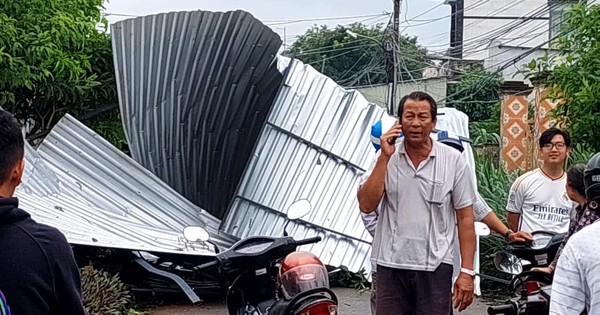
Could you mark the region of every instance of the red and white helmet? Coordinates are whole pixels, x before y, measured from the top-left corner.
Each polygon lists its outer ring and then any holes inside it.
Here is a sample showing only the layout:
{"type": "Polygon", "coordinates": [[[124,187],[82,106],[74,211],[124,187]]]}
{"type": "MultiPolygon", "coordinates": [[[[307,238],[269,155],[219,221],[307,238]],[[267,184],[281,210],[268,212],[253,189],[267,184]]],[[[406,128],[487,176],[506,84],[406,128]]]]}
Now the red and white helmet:
{"type": "Polygon", "coordinates": [[[291,253],[285,257],[280,266],[278,276],[281,289],[285,299],[291,299],[299,293],[312,289],[325,287],[329,287],[328,273],[326,268],[322,262],[313,254],[299,251],[291,253]]]}

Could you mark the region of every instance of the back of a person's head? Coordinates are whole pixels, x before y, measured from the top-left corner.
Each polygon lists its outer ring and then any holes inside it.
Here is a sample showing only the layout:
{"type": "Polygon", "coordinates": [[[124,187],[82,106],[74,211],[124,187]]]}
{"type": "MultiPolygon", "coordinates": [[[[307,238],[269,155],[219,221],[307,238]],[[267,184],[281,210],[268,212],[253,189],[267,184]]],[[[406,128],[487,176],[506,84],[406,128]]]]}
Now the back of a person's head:
{"type": "Polygon", "coordinates": [[[578,193],[585,198],[585,189],[584,176],[584,172],[586,165],[585,163],[576,163],[571,166],[567,171],[567,181],[569,185],[578,193]]]}
{"type": "Polygon", "coordinates": [[[593,201],[600,202],[600,151],[590,158],[587,163],[584,172],[585,192],[588,201],[593,201]]]}
{"type": "Polygon", "coordinates": [[[8,180],[13,169],[24,157],[24,141],[19,124],[12,114],[4,110],[0,109],[0,185],[8,180]]]}

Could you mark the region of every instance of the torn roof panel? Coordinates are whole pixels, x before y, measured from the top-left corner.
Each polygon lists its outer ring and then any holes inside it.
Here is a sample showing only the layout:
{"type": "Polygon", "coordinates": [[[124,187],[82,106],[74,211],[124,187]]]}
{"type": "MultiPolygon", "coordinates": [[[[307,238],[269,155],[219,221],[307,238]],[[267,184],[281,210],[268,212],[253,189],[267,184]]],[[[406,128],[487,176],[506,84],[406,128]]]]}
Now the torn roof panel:
{"type": "Polygon", "coordinates": [[[282,235],[285,209],[298,199],[309,199],[313,210],[292,227],[290,234],[297,238],[322,235],[324,241],[307,247],[312,252],[318,255],[327,264],[348,266],[351,271],[358,271],[363,267],[369,270],[370,235],[366,232],[359,215],[356,193],[361,174],[375,154],[370,142],[370,127],[385,114],[384,109],[371,104],[357,92],[340,87],[332,80],[319,73],[315,69],[296,60],[291,60],[284,82],[269,117],[223,226],[224,230],[239,237],[251,235],[282,235]]]}
{"type": "Polygon", "coordinates": [[[36,151],[26,141],[25,146],[25,169],[21,184],[18,188],[30,194],[39,196],[54,195],[60,193],[59,181],[56,175],[48,167],[36,151]]]}
{"type": "Polygon", "coordinates": [[[282,74],[278,71],[276,55],[282,41],[275,32],[244,11],[221,12],[194,11],[166,13],[129,19],[113,24],[111,31],[120,107],[125,130],[133,158],[191,201],[218,217],[222,217],[238,184],[282,80],[282,74]]]}
{"type": "Polygon", "coordinates": [[[32,218],[38,222],[52,226],[60,230],[66,237],[70,244],[134,250],[195,255],[215,255],[214,250],[210,247],[197,247],[192,250],[186,248],[182,233],[172,230],[152,228],[138,223],[128,221],[110,212],[92,206],[78,199],[64,194],[44,196],[39,196],[25,193],[21,191],[16,194],[19,199],[20,207],[32,215],[32,218]]]}
{"type": "MultiPolygon", "coordinates": [[[[214,241],[221,246],[229,246],[238,239],[218,230],[220,221],[180,195],[157,177],[107,142],[94,132],[68,114],[60,120],[36,151],[28,147],[26,160],[36,162],[25,170],[23,186],[19,188],[17,195],[21,199],[22,208],[44,223],[59,228],[71,243],[95,246],[182,253],[180,237],[185,226],[192,225],[205,226],[214,241]],[[42,187],[47,183],[53,188],[57,181],[59,187],[46,195],[44,190],[36,190],[29,187],[42,187]],[[50,174],[50,176],[39,176],[39,174],[50,174]]],[[[198,252],[205,254],[205,249],[198,252]]]]}
{"type": "Polygon", "coordinates": [[[209,215],[201,218],[202,210],[183,198],[149,171],[139,165],[94,132],[71,116],[66,114],[36,150],[50,168],[61,180],[68,190],[85,198],[93,204],[123,217],[157,227],[180,229],[186,225],[202,223],[218,227],[219,220],[209,215]],[[201,222],[207,219],[211,222],[201,222]]]}

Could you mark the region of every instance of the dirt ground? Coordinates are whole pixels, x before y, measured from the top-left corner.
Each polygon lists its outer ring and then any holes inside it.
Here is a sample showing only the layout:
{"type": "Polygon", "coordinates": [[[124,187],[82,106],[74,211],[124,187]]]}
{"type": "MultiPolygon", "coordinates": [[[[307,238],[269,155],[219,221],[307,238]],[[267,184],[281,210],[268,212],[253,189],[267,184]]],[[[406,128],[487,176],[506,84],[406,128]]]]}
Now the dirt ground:
{"type": "MultiPolygon", "coordinates": [[[[339,311],[339,315],[370,315],[369,298],[369,292],[360,293],[354,289],[342,288],[335,288],[334,290],[340,302],[339,311]]],[[[198,314],[205,315],[227,315],[225,307],[222,303],[214,302],[210,302],[195,306],[188,305],[168,306],[164,306],[154,309],[149,312],[150,315],[194,315],[198,314]]],[[[476,301],[467,310],[460,313],[455,312],[455,314],[473,315],[486,314],[488,305],[477,298],[476,301]]]]}

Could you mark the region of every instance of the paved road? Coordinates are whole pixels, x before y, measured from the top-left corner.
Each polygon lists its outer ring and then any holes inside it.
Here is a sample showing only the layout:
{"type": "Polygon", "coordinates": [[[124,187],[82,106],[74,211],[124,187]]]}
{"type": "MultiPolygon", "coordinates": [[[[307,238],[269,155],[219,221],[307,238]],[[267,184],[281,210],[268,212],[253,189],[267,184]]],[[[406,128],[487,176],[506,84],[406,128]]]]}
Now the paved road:
{"type": "MultiPolygon", "coordinates": [[[[370,315],[369,300],[369,291],[362,294],[353,289],[341,288],[335,288],[334,290],[340,302],[340,315],[370,315]]],[[[203,315],[226,315],[226,310],[223,304],[214,302],[196,306],[188,306],[184,305],[176,306],[166,306],[155,309],[149,312],[150,315],[194,315],[198,314],[203,315]]],[[[487,305],[479,300],[477,298],[473,305],[468,309],[460,313],[455,312],[455,314],[473,315],[486,314],[487,305]]]]}

